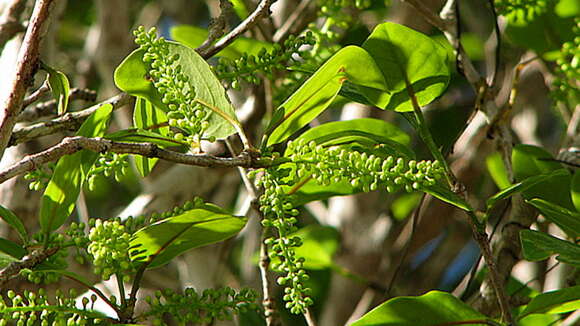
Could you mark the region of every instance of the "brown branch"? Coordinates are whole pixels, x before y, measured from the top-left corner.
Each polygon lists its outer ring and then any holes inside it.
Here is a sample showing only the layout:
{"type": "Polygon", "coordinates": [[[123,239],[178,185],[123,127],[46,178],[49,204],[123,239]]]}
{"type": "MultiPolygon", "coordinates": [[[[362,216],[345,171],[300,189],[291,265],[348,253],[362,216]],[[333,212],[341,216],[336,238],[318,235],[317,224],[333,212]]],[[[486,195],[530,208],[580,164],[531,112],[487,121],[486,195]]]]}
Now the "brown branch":
{"type": "Polygon", "coordinates": [[[216,18],[211,20],[209,24],[208,31],[209,31],[207,39],[195,50],[199,53],[202,53],[208,50],[215,41],[222,37],[227,27],[227,16],[231,13],[232,9],[232,3],[228,0],[220,0],[219,4],[220,8],[220,15],[216,18]]]}
{"type": "Polygon", "coordinates": [[[4,285],[19,274],[21,270],[26,269],[31,269],[37,265],[41,263],[51,256],[55,254],[61,248],[57,247],[50,247],[52,248],[44,249],[34,250],[30,255],[24,256],[21,260],[13,262],[0,271],[0,288],[3,288],[4,285]]]}
{"type": "Polygon", "coordinates": [[[0,18],[0,49],[4,48],[5,44],[17,34],[26,30],[24,26],[20,21],[20,18],[26,6],[27,0],[13,0],[7,7],[0,18]]]}
{"type": "Polygon", "coordinates": [[[45,83],[30,95],[23,100],[22,106],[23,108],[28,106],[35,102],[42,97],[42,96],[50,91],[50,89],[47,82],[45,82],[45,83]]]}
{"type": "Polygon", "coordinates": [[[21,111],[25,92],[30,85],[37,70],[39,57],[40,43],[46,30],[47,25],[45,23],[48,19],[54,0],[38,0],[35,5],[30,22],[25,35],[22,46],[19,52],[13,79],[11,85],[5,88],[5,92],[2,96],[0,107],[0,157],[2,157],[5,149],[7,146],[17,118],[21,111]]]}
{"type": "MultiPolygon", "coordinates": [[[[24,109],[18,117],[17,120],[18,122],[29,121],[34,121],[42,117],[50,115],[55,115],[57,110],[58,105],[57,101],[53,99],[49,101],[40,103],[32,107],[24,109]]],[[[80,100],[88,102],[95,102],[97,97],[95,90],[76,88],[71,88],[69,96],[69,102],[76,100],[80,100]]],[[[116,103],[115,109],[125,104],[128,100],[120,104],[116,103]]],[[[25,99],[25,103],[33,96],[31,95],[25,99]]],[[[22,106],[26,107],[26,103],[22,106]]],[[[128,99],[130,97],[124,96],[128,99]]],[[[32,103],[37,100],[36,98],[32,103]]]]}
{"type": "Polygon", "coordinates": [[[57,160],[63,156],[73,154],[84,149],[98,153],[111,152],[121,154],[130,154],[139,155],[151,158],[157,158],[176,163],[206,167],[249,167],[256,168],[265,167],[274,163],[270,160],[256,158],[249,154],[244,152],[235,157],[229,158],[224,158],[203,154],[186,154],[164,149],[152,143],[133,143],[117,142],[101,138],[90,138],[79,136],[73,137],[66,137],[58,144],[44,151],[31,155],[26,156],[25,158],[0,172],[0,184],[7,180],[35,169],[43,164],[57,160]]]}
{"type": "Polygon", "coordinates": [[[261,18],[270,14],[270,8],[274,0],[262,0],[254,11],[248,17],[225,36],[215,43],[215,44],[204,50],[202,49],[196,49],[204,59],[210,58],[226,47],[231,43],[238,37],[249,29],[253,27],[261,18]]]}
{"type": "Polygon", "coordinates": [[[106,104],[111,104],[115,110],[129,103],[132,97],[125,93],[122,93],[91,107],[80,111],[67,113],[62,116],[49,121],[15,129],[9,141],[8,146],[12,146],[35,139],[39,137],[53,134],[57,132],[66,131],[77,131],[86,118],[103,105],[106,104]]]}

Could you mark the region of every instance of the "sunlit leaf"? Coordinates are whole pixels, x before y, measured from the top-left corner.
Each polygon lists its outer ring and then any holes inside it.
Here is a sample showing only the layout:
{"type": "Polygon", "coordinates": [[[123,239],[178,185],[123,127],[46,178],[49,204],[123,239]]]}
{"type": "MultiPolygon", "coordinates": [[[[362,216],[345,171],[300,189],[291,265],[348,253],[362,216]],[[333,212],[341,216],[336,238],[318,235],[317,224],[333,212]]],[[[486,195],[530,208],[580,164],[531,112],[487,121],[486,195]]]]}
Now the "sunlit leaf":
{"type": "MultiPolygon", "coordinates": [[[[169,127],[165,126],[161,127],[160,125],[168,121],[164,112],[156,107],[150,102],[143,98],[139,97],[135,100],[135,105],[133,113],[133,123],[136,128],[143,129],[156,126],[151,133],[155,133],[161,136],[167,136],[169,132],[169,127]]],[[[156,164],[158,160],[157,158],[148,158],[141,156],[134,156],[136,168],[143,177],[148,175],[156,164]]]]}
{"type": "MultiPolygon", "coordinates": [[[[99,154],[88,151],[80,151],[73,154],[62,157],[58,162],[56,166],[51,179],[43,195],[40,210],[40,224],[43,231],[47,233],[54,231],[63,224],[72,212],[88,171],[92,166],[99,154]]],[[[113,108],[111,104],[103,105],[87,118],[78,131],[76,135],[88,137],[99,137],[105,134],[107,127],[113,108]]]]}
{"type": "Polygon", "coordinates": [[[54,98],[57,102],[57,109],[58,115],[64,114],[67,110],[69,98],[70,89],[70,85],[68,79],[65,74],[61,72],[51,68],[43,64],[43,69],[48,72],[48,85],[52,93],[54,98]]]}
{"type": "Polygon", "coordinates": [[[517,318],[522,318],[530,314],[545,313],[553,314],[562,313],[573,311],[580,309],[580,286],[575,286],[573,287],[565,288],[554,291],[543,293],[533,298],[522,313],[517,318]]]}

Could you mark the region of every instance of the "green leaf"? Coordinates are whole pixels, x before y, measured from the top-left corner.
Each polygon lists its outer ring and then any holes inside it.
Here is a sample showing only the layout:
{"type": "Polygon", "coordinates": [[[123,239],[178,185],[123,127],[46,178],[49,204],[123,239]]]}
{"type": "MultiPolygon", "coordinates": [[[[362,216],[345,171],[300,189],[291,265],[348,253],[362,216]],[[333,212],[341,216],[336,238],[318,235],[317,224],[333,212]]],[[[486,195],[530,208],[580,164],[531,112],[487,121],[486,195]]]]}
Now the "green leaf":
{"type": "Polygon", "coordinates": [[[486,158],[486,165],[489,173],[499,189],[503,189],[502,190],[512,185],[508,177],[507,172],[504,165],[500,155],[497,151],[492,154],[486,158]]]}
{"type": "Polygon", "coordinates": [[[314,141],[317,145],[333,146],[352,143],[358,143],[372,146],[379,145],[386,147],[393,155],[397,156],[414,157],[413,151],[407,146],[410,140],[409,136],[394,125],[379,119],[363,118],[357,119],[331,122],[320,125],[307,131],[298,137],[295,141],[304,140],[305,142],[314,141]]]}
{"type": "Polygon", "coordinates": [[[385,84],[384,77],[371,56],[364,49],[354,46],[347,46],[336,53],[326,62],[295,92],[277,109],[266,133],[269,137],[267,143],[267,147],[283,141],[314,119],[328,107],[336,97],[344,81],[348,80],[355,84],[375,89],[379,93],[370,95],[380,97],[385,84]]]}
{"type": "Polygon", "coordinates": [[[131,243],[131,260],[138,262],[150,262],[148,268],[153,268],[161,266],[167,263],[175,257],[184,252],[191,249],[222,241],[235,235],[245,226],[247,218],[234,216],[213,205],[204,204],[203,208],[196,208],[186,211],[182,214],[165,219],[144,228],[135,233],[131,243]]]}
{"type": "Polygon", "coordinates": [[[580,245],[571,242],[565,241],[544,233],[532,230],[522,230],[520,232],[523,254],[526,260],[534,261],[538,261],[546,259],[554,254],[559,254],[556,258],[560,261],[579,267],[580,267],[580,245]]]}
{"type": "MultiPolygon", "coordinates": [[[[443,93],[447,86],[450,74],[446,49],[436,41],[421,33],[402,25],[388,22],[377,26],[362,46],[368,51],[382,72],[386,83],[386,88],[382,90],[388,95],[379,101],[374,101],[375,105],[381,108],[403,112],[413,110],[406,88],[406,78],[411,84],[420,106],[425,106],[443,93]]],[[[366,96],[375,91],[369,91],[366,96]]]]}
{"type": "Polygon", "coordinates": [[[19,261],[18,259],[13,257],[13,256],[0,252],[0,269],[2,269],[6,267],[10,264],[14,262],[19,261]]]}
{"type": "Polygon", "coordinates": [[[6,223],[14,228],[17,232],[24,243],[28,241],[29,237],[24,225],[20,219],[10,210],[1,205],[0,206],[0,216],[6,223]]]}
{"type": "Polygon", "coordinates": [[[449,293],[438,291],[431,291],[424,295],[416,297],[397,297],[387,301],[369,312],[351,325],[352,326],[430,326],[449,323],[465,321],[482,320],[481,325],[485,325],[485,321],[487,317],[481,314],[449,293]]]}
{"type": "MultiPolygon", "coordinates": [[[[136,128],[143,129],[154,126],[157,126],[168,121],[168,120],[164,112],[156,107],[149,101],[143,98],[137,97],[133,113],[133,123],[136,128]]],[[[158,160],[157,158],[148,158],[141,156],[134,156],[136,167],[140,174],[144,177],[148,175],[156,164],[158,160]]],[[[155,128],[152,133],[164,136],[167,136],[169,132],[169,126],[164,126],[166,127],[155,128]]]]}
{"type": "Polygon", "coordinates": [[[102,137],[114,141],[133,142],[140,143],[144,143],[146,142],[155,144],[162,147],[172,147],[179,146],[184,147],[189,145],[169,137],[167,137],[151,131],[147,130],[137,129],[133,128],[131,129],[127,129],[108,134],[102,137]]]}
{"type": "Polygon", "coordinates": [[[393,202],[391,206],[392,213],[394,218],[399,221],[403,220],[409,216],[413,212],[420,202],[422,194],[418,192],[409,193],[403,194],[395,200],[393,202]]]}
{"type": "Polygon", "coordinates": [[[532,300],[518,318],[519,319],[531,314],[546,313],[551,314],[564,313],[580,309],[580,286],[575,286],[554,291],[543,293],[533,298],[532,300]]]}
{"type": "MultiPolygon", "coordinates": [[[[217,55],[231,59],[239,59],[243,54],[257,56],[263,47],[269,52],[274,46],[270,43],[248,38],[240,37],[235,39],[236,40],[219,52],[217,55]]],[[[171,38],[193,49],[198,47],[208,38],[208,31],[207,29],[189,25],[178,25],[171,28],[170,31],[171,38]]]]}
{"type": "Polygon", "coordinates": [[[27,254],[27,251],[21,245],[10,240],[4,238],[0,238],[0,252],[2,252],[11,256],[17,259],[20,259],[27,254]]]}
{"type": "MultiPolygon", "coordinates": [[[[237,119],[233,108],[226,94],[225,90],[205,60],[189,47],[169,41],[169,56],[179,54],[178,62],[185,76],[189,77],[189,83],[195,88],[196,98],[202,101],[237,123],[237,119]]],[[[122,90],[132,95],[141,97],[149,101],[156,107],[166,111],[166,105],[162,104],[160,96],[149,77],[147,66],[142,62],[144,51],[136,50],[129,55],[115,70],[115,83],[122,90]]],[[[218,113],[212,110],[208,120],[209,126],[203,137],[213,136],[221,140],[237,131],[234,126],[218,113]]]]}
{"type": "MultiPolygon", "coordinates": [[[[555,161],[552,155],[540,147],[530,145],[520,144],[513,147],[512,156],[513,170],[516,181],[522,181],[527,178],[543,174],[547,174],[563,168],[561,164],[555,161]]],[[[565,173],[548,179],[526,190],[522,193],[524,198],[529,200],[535,198],[540,198],[559,205],[568,209],[574,209],[570,193],[571,176],[569,171],[565,169],[565,173]]]]}
{"type": "Polygon", "coordinates": [[[571,182],[571,197],[574,205],[577,211],[580,212],[580,173],[576,172],[573,176],[571,182]]]}
{"type": "MultiPolygon", "coordinates": [[[[63,224],[72,212],[86,176],[89,170],[98,156],[98,154],[87,151],[80,151],[73,154],[62,157],[58,162],[56,166],[51,179],[42,197],[40,212],[40,220],[41,228],[44,232],[49,233],[55,230],[63,224]]],[[[113,108],[112,104],[105,104],[91,114],[81,126],[76,135],[88,137],[100,137],[105,134],[107,127],[113,108]]]]}
{"type": "Polygon", "coordinates": [[[473,209],[468,202],[467,202],[461,197],[453,192],[445,186],[438,184],[423,189],[422,190],[439,199],[450,204],[466,211],[473,211],[473,209]]]}
{"type": "Polygon", "coordinates": [[[528,201],[528,202],[542,212],[545,218],[557,225],[569,236],[574,239],[580,237],[580,213],[566,209],[562,207],[538,198],[528,201]]]}
{"type": "Polygon", "coordinates": [[[58,115],[64,114],[67,110],[70,90],[70,86],[69,81],[65,74],[61,72],[44,65],[42,68],[48,72],[48,85],[52,93],[54,98],[58,104],[57,109],[58,115]]]}
{"type": "Polygon", "coordinates": [[[568,174],[565,169],[561,169],[555,171],[551,173],[533,176],[527,178],[520,182],[510,186],[497,193],[488,199],[486,203],[487,208],[488,212],[496,203],[509,197],[514,194],[519,192],[523,192],[532,187],[551,178],[560,176],[568,174]]]}

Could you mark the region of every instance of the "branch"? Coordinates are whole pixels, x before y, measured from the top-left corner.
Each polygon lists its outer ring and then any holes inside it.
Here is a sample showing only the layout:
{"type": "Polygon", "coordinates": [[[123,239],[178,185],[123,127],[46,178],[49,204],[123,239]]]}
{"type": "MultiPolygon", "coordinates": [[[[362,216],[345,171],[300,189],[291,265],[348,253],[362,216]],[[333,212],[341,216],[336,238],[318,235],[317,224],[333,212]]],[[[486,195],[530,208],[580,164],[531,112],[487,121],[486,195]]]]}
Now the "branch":
{"type": "Polygon", "coordinates": [[[259,19],[270,14],[270,8],[272,4],[275,0],[262,0],[254,11],[248,17],[229,33],[213,45],[206,49],[196,49],[204,59],[210,58],[226,47],[231,43],[238,37],[257,23],[259,19]]]}
{"type": "Polygon", "coordinates": [[[23,100],[22,106],[23,108],[28,106],[35,102],[39,99],[50,90],[50,89],[46,80],[42,85],[41,87],[40,87],[30,95],[23,100]]]}
{"type": "Polygon", "coordinates": [[[5,92],[2,96],[0,103],[0,157],[2,157],[5,149],[7,146],[18,115],[20,114],[25,93],[31,82],[38,67],[40,43],[46,29],[46,22],[49,16],[54,0],[38,0],[35,5],[29,25],[24,38],[22,46],[19,52],[13,79],[11,85],[5,88],[5,92]]]}
{"type": "MultiPolygon", "coordinates": [[[[18,117],[16,122],[30,121],[34,121],[42,117],[56,113],[58,105],[57,101],[53,99],[49,101],[40,103],[32,107],[24,109],[18,117]]],[[[69,102],[76,100],[82,100],[88,102],[95,102],[97,97],[95,90],[76,88],[71,88],[69,96],[69,102]]],[[[128,100],[118,104],[116,100],[114,107],[117,108],[122,106],[128,102],[129,97],[126,96],[128,100]]],[[[31,99],[32,95],[28,96],[25,100],[24,108],[28,105],[25,103],[31,99]]],[[[112,100],[109,100],[105,103],[108,103],[112,100]]],[[[38,99],[34,99],[33,103],[38,99]]]]}
{"type": "Polygon", "coordinates": [[[13,262],[0,271],[0,288],[3,288],[6,283],[19,274],[21,270],[26,269],[31,269],[37,265],[41,263],[51,256],[55,254],[61,248],[57,247],[51,247],[53,248],[35,250],[29,255],[23,257],[21,260],[13,262]]]}
{"type": "Polygon", "coordinates": [[[20,21],[20,17],[25,9],[27,0],[13,0],[8,6],[5,10],[3,14],[0,18],[0,49],[4,48],[5,44],[17,34],[24,31],[25,29],[24,25],[20,21]]]}
{"type": "Polygon", "coordinates": [[[219,4],[220,8],[220,14],[217,18],[211,19],[208,28],[209,33],[207,39],[195,50],[199,53],[202,53],[208,50],[215,41],[222,37],[227,26],[227,15],[229,15],[232,9],[232,3],[228,0],[220,0],[219,4]]]}
{"type": "MultiPolygon", "coordinates": [[[[129,103],[132,97],[124,92],[109,99],[91,107],[81,111],[67,113],[62,116],[49,121],[36,124],[20,128],[16,128],[9,141],[7,146],[12,146],[35,139],[39,137],[48,135],[63,131],[76,131],[81,126],[85,119],[104,104],[109,104],[113,105],[113,109],[117,109],[129,103]]],[[[22,114],[27,114],[25,110],[22,114]]]]}
{"type": "Polygon", "coordinates": [[[0,184],[9,179],[33,170],[46,163],[55,161],[64,156],[73,154],[84,149],[99,153],[111,152],[121,154],[130,154],[139,155],[151,158],[157,158],[176,163],[205,167],[223,167],[227,168],[236,167],[248,167],[257,168],[266,167],[275,163],[271,160],[258,158],[244,152],[235,157],[229,158],[223,158],[205,154],[186,154],[164,149],[152,143],[133,143],[117,142],[101,138],[90,138],[79,136],[73,137],[66,137],[58,144],[44,151],[31,155],[26,156],[25,158],[0,172],[0,184]]]}

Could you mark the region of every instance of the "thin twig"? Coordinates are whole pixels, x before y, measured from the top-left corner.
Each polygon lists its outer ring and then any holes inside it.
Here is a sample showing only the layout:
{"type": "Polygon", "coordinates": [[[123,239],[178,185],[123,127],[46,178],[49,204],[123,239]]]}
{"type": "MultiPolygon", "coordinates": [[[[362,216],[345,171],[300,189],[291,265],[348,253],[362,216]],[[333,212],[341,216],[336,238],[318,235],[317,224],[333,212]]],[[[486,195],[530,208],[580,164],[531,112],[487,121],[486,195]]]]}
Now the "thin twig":
{"type": "Polygon", "coordinates": [[[37,265],[43,262],[48,258],[56,253],[61,248],[57,247],[52,247],[47,249],[39,249],[34,251],[30,254],[24,257],[20,260],[11,263],[0,271],[0,288],[3,288],[6,283],[10,280],[15,277],[19,274],[21,270],[26,269],[31,269],[37,265]]]}
{"type": "Polygon", "coordinates": [[[42,96],[50,91],[50,89],[47,82],[45,81],[39,88],[30,95],[23,100],[22,107],[26,107],[33,103],[42,97],[42,96]]]}
{"type": "MultiPolygon", "coordinates": [[[[39,103],[31,107],[24,109],[17,118],[17,122],[34,121],[42,117],[50,115],[56,115],[58,104],[57,100],[52,99],[46,102],[39,103]]],[[[69,102],[76,100],[80,100],[91,103],[96,101],[97,95],[94,90],[79,88],[71,88],[69,95],[69,102]]],[[[115,109],[125,104],[123,103],[119,104],[116,100],[114,107],[115,109]]],[[[130,97],[126,96],[123,96],[124,100],[126,97],[128,103],[130,97]]],[[[25,103],[29,98],[32,100],[32,95],[25,99],[25,103]]],[[[22,106],[26,107],[27,103],[22,106]]],[[[106,103],[111,100],[107,100],[106,103]]],[[[37,100],[36,98],[33,102],[37,100]]]]}
{"type": "Polygon", "coordinates": [[[302,0],[298,6],[294,10],[290,16],[286,19],[284,23],[275,33],[273,37],[273,42],[280,43],[287,39],[287,38],[297,26],[302,25],[298,22],[309,16],[305,14],[306,10],[315,2],[308,0],[302,0]]]}
{"type": "Polygon", "coordinates": [[[27,0],[13,0],[7,7],[0,18],[0,49],[4,48],[5,44],[17,34],[26,30],[24,26],[20,21],[20,18],[26,6],[27,0]]]}
{"type": "Polygon", "coordinates": [[[123,154],[132,154],[152,158],[157,158],[176,163],[205,167],[247,167],[258,168],[270,166],[279,163],[268,159],[254,157],[245,152],[235,157],[229,158],[225,158],[204,154],[186,154],[164,149],[152,143],[137,143],[117,142],[101,138],[90,138],[79,136],[73,137],[66,137],[58,144],[44,151],[28,156],[0,172],[0,184],[7,180],[35,169],[43,164],[57,160],[63,156],[73,154],[84,149],[99,153],[109,152],[123,154]]]}
{"type": "Polygon", "coordinates": [[[426,193],[424,193],[421,198],[419,203],[417,207],[414,211],[412,218],[412,224],[411,233],[408,240],[406,242],[400,259],[398,264],[388,285],[386,291],[385,296],[389,297],[398,275],[408,254],[410,247],[415,235],[421,211],[424,201],[426,197],[426,193]]]}
{"type": "Polygon", "coordinates": [[[220,11],[220,15],[216,18],[211,20],[209,24],[208,31],[208,36],[206,39],[196,50],[198,53],[202,53],[209,49],[212,44],[221,37],[222,37],[226,29],[227,25],[227,16],[231,13],[232,7],[232,3],[228,0],[219,0],[220,11]]]}
{"type": "Polygon", "coordinates": [[[30,22],[25,35],[22,46],[19,52],[13,77],[10,85],[4,88],[5,93],[2,96],[0,102],[0,157],[2,157],[8,143],[17,118],[20,113],[22,108],[22,104],[27,88],[29,87],[38,68],[38,64],[40,48],[40,43],[45,33],[46,27],[45,22],[48,20],[54,0],[38,0],[35,5],[30,22]]]}
{"type": "Polygon", "coordinates": [[[132,97],[125,93],[122,93],[111,98],[89,108],[80,111],[65,113],[67,114],[49,121],[15,129],[7,146],[12,146],[35,139],[39,137],[53,134],[57,132],[69,130],[70,131],[76,131],[84,121],[87,118],[104,104],[111,104],[113,109],[117,109],[131,102],[132,97]]]}
{"type": "Polygon", "coordinates": [[[248,17],[225,36],[218,41],[212,46],[203,51],[198,51],[202,57],[206,59],[211,57],[226,47],[231,43],[238,37],[252,27],[257,23],[259,19],[270,14],[270,7],[275,0],[262,0],[254,11],[248,17]]]}

